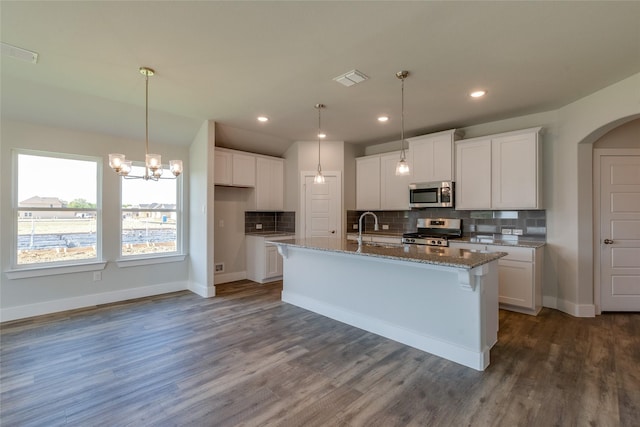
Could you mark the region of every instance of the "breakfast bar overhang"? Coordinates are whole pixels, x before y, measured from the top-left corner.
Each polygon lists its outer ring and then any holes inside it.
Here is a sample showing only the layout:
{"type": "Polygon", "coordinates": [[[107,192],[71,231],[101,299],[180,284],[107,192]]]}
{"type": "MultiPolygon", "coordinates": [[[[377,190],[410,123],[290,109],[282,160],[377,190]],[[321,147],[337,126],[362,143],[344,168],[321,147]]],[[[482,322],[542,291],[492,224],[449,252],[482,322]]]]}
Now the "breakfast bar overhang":
{"type": "Polygon", "coordinates": [[[490,363],[490,349],[497,342],[498,320],[498,260],[505,253],[485,253],[449,248],[415,247],[395,245],[361,245],[344,239],[330,238],[312,238],[273,241],[283,258],[283,301],[447,359],[477,370],[484,370],[490,363]]]}

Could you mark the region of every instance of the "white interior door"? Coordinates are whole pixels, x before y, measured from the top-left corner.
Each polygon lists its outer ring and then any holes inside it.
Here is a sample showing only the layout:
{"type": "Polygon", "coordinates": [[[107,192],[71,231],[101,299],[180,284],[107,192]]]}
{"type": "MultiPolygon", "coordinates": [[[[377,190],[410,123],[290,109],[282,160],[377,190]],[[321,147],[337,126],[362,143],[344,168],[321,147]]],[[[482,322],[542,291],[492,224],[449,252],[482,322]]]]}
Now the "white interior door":
{"type": "Polygon", "coordinates": [[[324,172],[325,183],[316,185],[313,181],[315,175],[311,173],[303,173],[301,201],[302,226],[304,231],[304,237],[338,237],[342,235],[341,218],[341,177],[339,173],[335,172],[324,172]]]}
{"type": "Polygon", "coordinates": [[[640,311],[640,156],[607,156],[600,156],[600,221],[601,311],[640,311]]]}

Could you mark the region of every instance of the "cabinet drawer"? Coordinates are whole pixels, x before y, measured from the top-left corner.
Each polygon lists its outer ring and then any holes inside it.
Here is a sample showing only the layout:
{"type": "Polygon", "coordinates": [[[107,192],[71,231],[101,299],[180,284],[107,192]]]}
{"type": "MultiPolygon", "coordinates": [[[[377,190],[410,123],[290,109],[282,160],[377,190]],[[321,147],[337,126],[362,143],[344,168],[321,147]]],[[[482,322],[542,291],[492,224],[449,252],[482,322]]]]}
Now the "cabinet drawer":
{"type": "Polygon", "coordinates": [[[505,252],[509,254],[501,259],[505,260],[529,262],[534,262],[534,249],[530,248],[517,247],[509,246],[489,246],[489,250],[493,252],[505,252]]]}

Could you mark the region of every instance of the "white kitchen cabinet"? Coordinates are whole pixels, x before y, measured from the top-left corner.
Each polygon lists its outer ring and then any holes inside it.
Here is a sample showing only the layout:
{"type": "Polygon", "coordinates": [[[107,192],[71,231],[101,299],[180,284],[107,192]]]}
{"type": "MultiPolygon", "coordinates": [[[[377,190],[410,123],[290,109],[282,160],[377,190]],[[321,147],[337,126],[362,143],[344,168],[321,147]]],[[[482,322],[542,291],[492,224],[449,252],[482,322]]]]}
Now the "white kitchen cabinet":
{"type": "Polygon", "coordinates": [[[214,185],[249,187],[255,186],[255,156],[246,153],[238,152],[231,150],[216,148],[215,152],[214,185]]]}
{"type": "Polygon", "coordinates": [[[477,139],[456,142],[456,152],[455,209],[491,209],[491,138],[485,139],[477,139]]]}
{"type": "MultiPolygon", "coordinates": [[[[380,206],[382,210],[409,210],[409,185],[413,179],[412,174],[401,176],[395,176],[396,166],[400,158],[400,152],[394,152],[380,155],[380,174],[381,178],[380,195],[380,206]]],[[[411,171],[412,165],[408,155],[410,151],[406,150],[408,163],[411,171]]]]}
{"type": "MultiPolygon", "coordinates": [[[[412,179],[412,175],[400,176],[395,175],[396,165],[400,158],[400,151],[356,158],[356,210],[409,210],[409,195],[408,186],[412,179]]],[[[409,150],[406,150],[407,160],[412,168],[409,156],[409,150]]]]}
{"type": "Polygon", "coordinates": [[[284,208],[284,159],[257,156],[256,161],[256,176],[255,197],[254,210],[259,211],[282,211],[284,208]]]}
{"type": "Polygon", "coordinates": [[[483,137],[456,141],[456,209],[542,209],[541,145],[539,141],[540,127],[483,137]]]}
{"type": "Polygon", "coordinates": [[[501,308],[533,315],[537,315],[542,307],[542,287],[543,247],[533,248],[472,243],[462,243],[451,241],[449,246],[453,248],[495,252],[504,252],[508,255],[498,260],[499,270],[499,300],[501,308]]]}
{"type": "Polygon", "coordinates": [[[261,283],[265,283],[281,279],[283,274],[283,264],[282,257],[278,252],[276,246],[266,243],[267,240],[287,240],[295,236],[268,236],[246,235],[246,251],[247,279],[261,283]]]}
{"type": "Polygon", "coordinates": [[[381,210],[381,190],[380,155],[357,158],[356,161],[356,210],[381,210]]]}
{"type": "Polygon", "coordinates": [[[412,182],[420,183],[425,182],[450,181],[455,179],[455,164],[454,160],[455,148],[454,142],[462,137],[463,133],[457,130],[450,130],[442,132],[414,137],[408,139],[413,168],[412,174],[413,178],[412,182]]]}
{"type": "Polygon", "coordinates": [[[256,156],[249,153],[240,152],[217,148],[215,150],[214,175],[214,184],[228,186],[253,187],[256,185],[256,156]]]}
{"type": "Polygon", "coordinates": [[[521,133],[512,134],[492,139],[492,209],[542,209],[541,190],[542,185],[541,162],[541,145],[539,141],[539,128],[521,133]]]}

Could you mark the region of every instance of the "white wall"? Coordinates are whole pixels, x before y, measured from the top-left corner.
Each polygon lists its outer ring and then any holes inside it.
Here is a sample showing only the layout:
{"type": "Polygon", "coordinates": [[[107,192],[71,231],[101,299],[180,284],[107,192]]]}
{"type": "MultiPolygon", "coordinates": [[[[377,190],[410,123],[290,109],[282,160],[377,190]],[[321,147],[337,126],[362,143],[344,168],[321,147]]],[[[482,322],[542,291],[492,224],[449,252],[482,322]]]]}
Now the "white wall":
{"type": "Polygon", "coordinates": [[[204,297],[215,296],[215,291],[213,269],[214,245],[213,227],[214,221],[213,193],[214,189],[213,183],[214,169],[215,121],[205,121],[198,132],[189,150],[191,169],[188,173],[191,188],[190,201],[189,229],[190,239],[189,252],[190,256],[189,271],[189,289],[204,297]]]}
{"type": "Polygon", "coordinates": [[[593,148],[640,148],[640,119],[635,119],[618,127],[604,135],[593,144],[593,148]]]}
{"type": "MultiPolygon", "coordinates": [[[[136,141],[98,134],[7,120],[2,120],[0,153],[2,182],[0,188],[0,212],[3,220],[0,224],[0,305],[2,319],[18,318],[96,304],[161,293],[187,288],[188,274],[188,261],[122,268],[118,267],[114,262],[119,256],[119,233],[120,227],[119,196],[119,177],[108,167],[108,152],[121,152],[133,159],[144,159],[144,141],[136,141]],[[84,272],[8,280],[5,273],[10,267],[13,222],[7,219],[14,218],[11,203],[11,172],[12,150],[15,148],[103,157],[103,185],[102,192],[103,214],[103,257],[107,264],[100,281],[93,281],[93,272],[84,272]]],[[[187,147],[154,145],[154,149],[167,158],[179,158],[183,160],[185,169],[188,173],[190,166],[187,147]]],[[[189,214],[189,182],[184,179],[184,213],[189,214]]],[[[188,234],[183,243],[189,244],[188,234]]]]}

